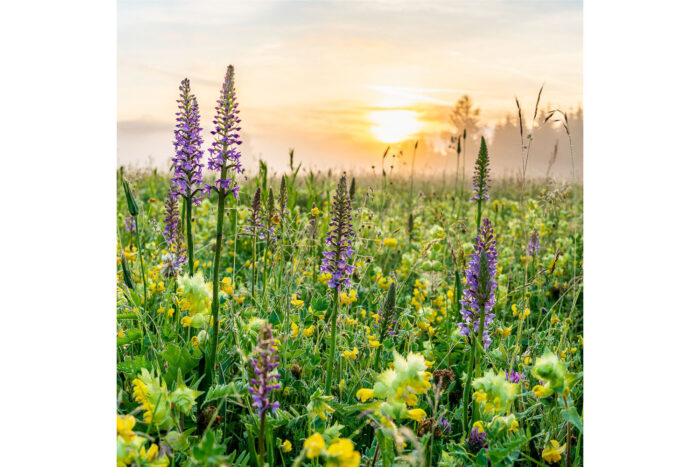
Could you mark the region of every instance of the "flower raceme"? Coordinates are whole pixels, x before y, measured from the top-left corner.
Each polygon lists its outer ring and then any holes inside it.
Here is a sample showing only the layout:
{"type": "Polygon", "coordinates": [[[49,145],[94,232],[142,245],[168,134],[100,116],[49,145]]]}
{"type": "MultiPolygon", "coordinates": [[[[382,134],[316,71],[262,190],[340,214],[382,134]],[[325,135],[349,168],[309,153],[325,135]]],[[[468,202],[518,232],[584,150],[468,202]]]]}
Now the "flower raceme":
{"type": "Polygon", "coordinates": [[[175,139],[173,143],[175,148],[175,155],[172,159],[174,172],[172,179],[174,189],[169,196],[176,198],[180,196],[191,199],[195,205],[199,205],[201,201],[202,175],[203,164],[201,163],[202,153],[201,147],[203,140],[201,136],[200,117],[198,105],[195,95],[191,93],[189,79],[184,79],[180,85],[180,97],[178,101],[177,123],[174,132],[175,139]]]}
{"type": "Polygon", "coordinates": [[[253,404],[258,410],[258,415],[262,417],[267,411],[274,413],[279,406],[279,402],[270,402],[270,395],[273,390],[280,388],[280,384],[273,382],[280,377],[276,370],[279,364],[274,345],[275,341],[273,337],[272,328],[268,323],[264,323],[260,328],[258,344],[256,348],[256,357],[252,359],[252,366],[255,373],[255,377],[250,379],[251,386],[247,389],[252,394],[253,404]]]}
{"type": "MultiPolygon", "coordinates": [[[[242,143],[239,133],[241,129],[238,106],[234,82],[234,66],[228,65],[225,78],[215,110],[214,129],[211,133],[214,137],[214,141],[209,151],[208,168],[213,171],[239,174],[243,172],[240,160],[241,154],[237,147],[242,143]]],[[[239,188],[232,177],[228,177],[216,179],[214,186],[209,185],[206,189],[222,190],[226,194],[232,193],[237,199],[239,188]]]]}
{"type": "Polygon", "coordinates": [[[459,301],[462,305],[461,312],[463,320],[459,325],[462,335],[470,335],[472,331],[479,332],[482,320],[484,325],[481,331],[484,345],[487,349],[492,341],[488,333],[488,326],[496,315],[490,313],[495,303],[495,291],[497,287],[496,277],[497,253],[495,247],[495,239],[491,221],[486,217],[474,243],[474,249],[466,274],[466,286],[464,292],[464,299],[459,301]]]}
{"type": "Polygon", "coordinates": [[[352,273],[354,269],[351,260],[354,251],[352,247],[352,240],[354,232],[351,222],[352,218],[352,211],[350,199],[347,192],[347,183],[345,173],[338,183],[333,203],[332,218],[329,224],[329,230],[325,240],[326,250],[323,254],[321,272],[331,274],[327,284],[330,289],[338,289],[342,286],[349,286],[352,273]]]}
{"type": "Polygon", "coordinates": [[[490,173],[489,164],[488,152],[484,137],[482,135],[479,153],[475,162],[473,180],[473,194],[471,199],[475,201],[489,201],[489,184],[490,182],[489,171],[490,173]]]}

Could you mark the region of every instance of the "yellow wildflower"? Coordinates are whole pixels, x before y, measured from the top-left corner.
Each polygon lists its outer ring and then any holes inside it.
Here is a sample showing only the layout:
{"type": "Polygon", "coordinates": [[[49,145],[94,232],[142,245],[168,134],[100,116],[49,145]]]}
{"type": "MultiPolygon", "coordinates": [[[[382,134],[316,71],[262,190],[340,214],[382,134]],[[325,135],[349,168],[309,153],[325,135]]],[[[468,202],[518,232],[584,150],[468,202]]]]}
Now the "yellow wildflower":
{"type": "Polygon", "coordinates": [[[333,441],[327,451],[328,455],[332,457],[328,459],[327,466],[336,465],[340,467],[359,467],[361,458],[360,453],[354,450],[354,446],[351,440],[343,438],[333,441]]]}
{"type": "Polygon", "coordinates": [[[134,437],[133,428],[136,422],[135,418],[131,415],[127,415],[123,417],[117,415],[117,436],[121,436],[127,443],[131,441],[134,437]]]}
{"type": "Polygon", "coordinates": [[[475,391],[472,396],[475,401],[480,403],[482,402],[486,402],[487,398],[487,393],[480,391],[475,391]]]}
{"type": "Polygon", "coordinates": [[[373,397],[374,394],[372,389],[362,388],[363,389],[359,389],[356,393],[356,397],[360,399],[363,403],[364,402],[368,399],[373,397]]]}
{"type": "Polygon", "coordinates": [[[182,327],[187,327],[191,326],[193,320],[192,319],[190,316],[186,316],[182,318],[181,323],[184,326],[182,327]]]}
{"type": "Polygon", "coordinates": [[[296,307],[300,307],[304,305],[304,301],[302,300],[297,299],[297,295],[292,293],[291,304],[296,307]]]}
{"type": "Polygon", "coordinates": [[[311,215],[314,217],[316,217],[320,212],[320,210],[316,207],[314,206],[311,211],[311,215]]]}
{"type": "Polygon", "coordinates": [[[341,305],[348,305],[357,301],[357,293],[355,289],[351,289],[349,295],[345,292],[344,291],[341,295],[341,305]]]}
{"type": "Polygon", "coordinates": [[[408,417],[418,422],[422,422],[426,417],[427,415],[425,411],[422,409],[418,408],[416,409],[412,409],[408,411],[408,417]]]}
{"type": "Polygon", "coordinates": [[[497,333],[503,338],[505,338],[509,337],[512,331],[512,326],[510,326],[506,328],[499,328],[497,329],[497,333]]]}
{"type": "Polygon", "coordinates": [[[282,452],[286,453],[291,451],[292,449],[292,445],[290,441],[289,440],[285,440],[281,445],[281,448],[282,452]]]}
{"type": "Polygon", "coordinates": [[[291,325],[292,331],[292,337],[295,338],[298,336],[299,332],[299,328],[297,324],[296,323],[292,323],[291,325]]]}
{"type": "Polygon", "coordinates": [[[550,441],[543,451],[542,454],[542,459],[549,464],[561,461],[561,454],[566,450],[565,446],[560,446],[558,440],[550,440],[550,441]]]}
{"type": "Polygon", "coordinates": [[[369,341],[369,345],[373,348],[378,348],[381,344],[380,342],[374,339],[370,339],[369,341]]]}
{"type": "Polygon", "coordinates": [[[314,333],[315,327],[314,325],[309,326],[311,327],[306,328],[303,330],[303,334],[307,337],[309,337],[314,333]]]}
{"type": "Polygon", "coordinates": [[[345,358],[347,359],[356,360],[359,352],[357,347],[353,347],[355,348],[351,351],[347,350],[343,351],[341,355],[345,358]]]}
{"type": "Polygon", "coordinates": [[[319,433],[315,433],[305,440],[303,446],[306,451],[307,458],[311,459],[319,456],[321,452],[325,449],[325,442],[322,436],[319,433]]]}
{"type": "Polygon", "coordinates": [[[398,243],[396,239],[394,238],[386,238],[385,240],[384,238],[383,244],[385,247],[389,247],[392,248],[396,247],[398,243]]]}
{"type": "Polygon", "coordinates": [[[479,420],[479,421],[474,422],[472,428],[476,428],[477,429],[479,434],[484,433],[485,429],[484,430],[483,422],[479,420]]]}
{"type": "Polygon", "coordinates": [[[175,310],[173,309],[175,308],[169,308],[167,312],[167,317],[170,318],[173,316],[175,310]]]}

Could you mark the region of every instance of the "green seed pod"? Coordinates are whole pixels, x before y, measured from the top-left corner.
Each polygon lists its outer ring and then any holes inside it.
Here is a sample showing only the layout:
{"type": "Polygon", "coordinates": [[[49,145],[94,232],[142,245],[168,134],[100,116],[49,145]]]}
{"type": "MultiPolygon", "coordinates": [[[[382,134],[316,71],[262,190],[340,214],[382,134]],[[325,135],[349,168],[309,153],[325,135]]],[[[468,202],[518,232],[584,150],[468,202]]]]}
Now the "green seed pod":
{"type": "Polygon", "coordinates": [[[129,212],[133,217],[137,216],[139,211],[138,206],[133,196],[133,194],[128,183],[126,179],[122,179],[122,184],[125,194],[128,208],[129,212]]]}
{"type": "Polygon", "coordinates": [[[128,288],[133,290],[134,286],[132,281],[130,272],[125,255],[124,255],[122,251],[121,256],[121,266],[123,274],[123,279],[125,284],[128,288]]]}

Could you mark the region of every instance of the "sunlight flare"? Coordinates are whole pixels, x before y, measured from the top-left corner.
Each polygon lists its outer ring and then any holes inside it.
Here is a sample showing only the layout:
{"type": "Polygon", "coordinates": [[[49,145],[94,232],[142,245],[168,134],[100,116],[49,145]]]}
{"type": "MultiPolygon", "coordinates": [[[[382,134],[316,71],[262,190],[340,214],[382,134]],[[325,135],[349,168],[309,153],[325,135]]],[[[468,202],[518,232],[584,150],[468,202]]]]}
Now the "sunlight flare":
{"type": "Polygon", "coordinates": [[[423,127],[423,123],[419,120],[417,112],[408,110],[380,110],[369,113],[368,120],[374,125],[369,128],[377,140],[383,143],[396,143],[407,139],[417,132],[423,127]]]}

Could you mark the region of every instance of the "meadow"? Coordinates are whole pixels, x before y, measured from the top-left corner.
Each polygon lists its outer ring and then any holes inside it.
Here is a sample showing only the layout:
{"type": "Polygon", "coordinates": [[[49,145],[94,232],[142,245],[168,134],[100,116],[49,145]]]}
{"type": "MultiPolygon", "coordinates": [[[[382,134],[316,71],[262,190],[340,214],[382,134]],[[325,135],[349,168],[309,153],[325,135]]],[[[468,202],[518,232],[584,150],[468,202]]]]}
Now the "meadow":
{"type": "Polygon", "coordinates": [[[217,465],[285,466],[314,465],[348,466],[583,465],[583,211],[581,186],[548,179],[489,179],[488,149],[483,141],[479,154],[464,154],[464,162],[474,166],[473,176],[430,177],[384,172],[375,176],[303,170],[292,152],[288,169],[273,174],[262,161],[256,173],[243,173],[236,140],[239,123],[231,68],[218,101],[208,168],[217,174],[205,174],[198,110],[186,79],[182,84],[172,171],[119,170],[117,174],[116,329],[117,464],[122,466],[217,465]]]}

